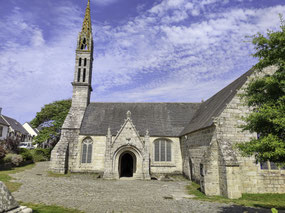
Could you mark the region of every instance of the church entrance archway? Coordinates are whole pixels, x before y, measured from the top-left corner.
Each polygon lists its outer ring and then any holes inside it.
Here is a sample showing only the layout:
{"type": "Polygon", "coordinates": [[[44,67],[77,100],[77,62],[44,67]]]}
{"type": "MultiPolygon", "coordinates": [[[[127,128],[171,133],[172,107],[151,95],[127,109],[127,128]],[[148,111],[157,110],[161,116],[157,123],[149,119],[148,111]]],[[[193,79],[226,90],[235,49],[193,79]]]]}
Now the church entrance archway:
{"type": "Polygon", "coordinates": [[[119,172],[120,178],[123,177],[133,177],[133,175],[136,171],[136,157],[133,152],[127,151],[123,153],[122,153],[119,160],[119,172]]]}

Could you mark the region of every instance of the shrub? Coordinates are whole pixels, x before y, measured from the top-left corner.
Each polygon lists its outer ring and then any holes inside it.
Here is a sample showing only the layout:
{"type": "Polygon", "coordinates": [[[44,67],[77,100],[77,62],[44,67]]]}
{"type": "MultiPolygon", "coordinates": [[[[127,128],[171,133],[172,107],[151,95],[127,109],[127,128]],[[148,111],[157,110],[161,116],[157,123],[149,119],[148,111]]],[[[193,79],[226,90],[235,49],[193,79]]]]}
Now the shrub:
{"type": "Polygon", "coordinates": [[[50,154],[51,150],[50,149],[36,148],[38,149],[31,150],[31,153],[33,157],[33,161],[36,162],[42,161],[46,161],[50,159],[50,154]]]}
{"type": "Polygon", "coordinates": [[[4,159],[4,162],[7,163],[11,163],[16,166],[19,166],[22,161],[23,163],[23,157],[21,155],[13,154],[10,153],[6,155],[4,159]]]}
{"type": "Polygon", "coordinates": [[[11,163],[12,161],[12,154],[10,153],[8,154],[4,157],[4,162],[7,163],[11,163]]]}
{"type": "Polygon", "coordinates": [[[0,146],[0,160],[2,160],[6,155],[6,151],[3,146],[0,146]]]}
{"type": "Polygon", "coordinates": [[[20,149],[20,154],[23,158],[24,161],[33,160],[33,157],[31,151],[27,149],[22,149],[24,148],[20,149]]]}
{"type": "Polygon", "coordinates": [[[39,155],[43,155],[48,161],[50,159],[51,149],[37,148],[36,150],[35,148],[35,153],[39,155]]]}
{"type": "Polygon", "coordinates": [[[18,153],[19,148],[18,148],[20,141],[18,139],[14,139],[10,137],[7,138],[3,141],[1,145],[5,148],[4,149],[8,151],[9,152],[18,153]]]}

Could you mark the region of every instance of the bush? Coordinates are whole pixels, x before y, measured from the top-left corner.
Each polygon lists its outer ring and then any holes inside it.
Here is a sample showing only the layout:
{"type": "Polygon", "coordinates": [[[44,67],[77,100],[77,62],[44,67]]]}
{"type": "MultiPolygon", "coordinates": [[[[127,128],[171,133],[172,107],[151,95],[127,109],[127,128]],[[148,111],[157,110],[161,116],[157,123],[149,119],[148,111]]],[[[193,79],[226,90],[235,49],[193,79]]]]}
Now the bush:
{"type": "Polygon", "coordinates": [[[18,139],[14,139],[10,137],[9,137],[5,139],[1,144],[6,151],[7,149],[7,152],[18,153],[19,149],[18,147],[20,142],[18,139]]]}
{"type": "Polygon", "coordinates": [[[2,160],[6,155],[6,151],[3,146],[0,146],[0,160],[2,160]]]}
{"type": "Polygon", "coordinates": [[[4,159],[4,162],[7,163],[11,163],[16,166],[19,166],[22,161],[23,163],[23,157],[21,155],[13,154],[10,153],[6,155],[4,159]]]}
{"type": "Polygon", "coordinates": [[[4,163],[11,163],[12,161],[12,155],[14,155],[10,153],[8,154],[4,157],[4,163]]]}
{"type": "Polygon", "coordinates": [[[34,162],[45,161],[49,160],[50,158],[51,149],[36,148],[38,149],[31,150],[32,156],[33,156],[33,160],[34,162]]]}
{"type": "Polygon", "coordinates": [[[48,161],[50,158],[51,153],[51,149],[50,148],[46,149],[42,148],[37,148],[36,150],[35,148],[35,152],[38,154],[39,154],[43,155],[46,159],[47,158],[48,161]]]}
{"type": "Polygon", "coordinates": [[[34,160],[33,159],[33,157],[31,151],[27,149],[22,148],[21,150],[20,148],[20,155],[22,156],[24,161],[34,160]]]}

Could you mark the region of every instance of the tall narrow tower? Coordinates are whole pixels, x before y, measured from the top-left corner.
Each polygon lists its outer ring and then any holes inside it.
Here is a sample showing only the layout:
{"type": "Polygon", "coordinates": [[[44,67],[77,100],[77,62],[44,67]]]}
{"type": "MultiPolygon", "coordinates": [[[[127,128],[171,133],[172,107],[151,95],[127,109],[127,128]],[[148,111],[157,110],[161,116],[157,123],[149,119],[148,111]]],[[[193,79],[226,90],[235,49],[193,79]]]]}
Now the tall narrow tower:
{"type": "Polygon", "coordinates": [[[77,42],[76,57],[74,80],[72,83],[73,87],[72,107],[86,108],[90,101],[90,94],[92,90],[91,84],[92,74],[93,50],[93,41],[91,21],[90,12],[90,0],[88,0],[88,4],[86,10],[82,28],[81,32],[79,34],[77,42]]]}
{"type": "Polygon", "coordinates": [[[50,170],[57,173],[64,173],[72,169],[72,165],[74,165],[78,154],[78,139],[82,120],[87,107],[90,102],[90,94],[92,90],[91,84],[92,74],[93,50],[93,41],[91,25],[90,8],[90,0],[88,2],[85,15],[81,32],[79,34],[77,43],[75,68],[74,79],[72,83],[73,88],[72,103],[71,107],[62,127],[61,132],[61,137],[59,141],[52,151],[51,155],[50,170]]]}

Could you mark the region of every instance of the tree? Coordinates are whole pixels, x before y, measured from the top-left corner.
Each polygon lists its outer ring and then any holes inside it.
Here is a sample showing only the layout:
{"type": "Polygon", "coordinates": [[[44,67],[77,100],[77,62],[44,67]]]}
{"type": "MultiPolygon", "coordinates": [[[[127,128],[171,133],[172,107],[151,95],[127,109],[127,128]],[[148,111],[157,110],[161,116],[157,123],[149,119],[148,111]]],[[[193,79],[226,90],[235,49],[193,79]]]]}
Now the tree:
{"type": "Polygon", "coordinates": [[[64,100],[56,101],[52,103],[46,105],[42,108],[40,112],[38,112],[35,118],[31,121],[31,125],[35,128],[40,127],[40,129],[39,133],[35,138],[35,142],[38,143],[42,143],[48,140],[49,139],[55,139],[59,138],[60,132],[60,130],[67,115],[71,106],[71,101],[69,98],[68,100],[64,100]]]}
{"type": "Polygon", "coordinates": [[[285,25],[282,17],[280,14],[281,26],[281,30],[276,32],[268,31],[266,37],[259,33],[253,36],[253,40],[252,41],[255,46],[256,53],[252,55],[258,58],[259,62],[253,67],[259,72],[264,68],[273,65],[277,66],[277,71],[272,75],[266,75],[250,82],[248,87],[243,95],[249,107],[253,108],[253,112],[245,118],[246,123],[243,127],[243,129],[258,133],[258,138],[246,143],[240,143],[237,147],[241,150],[242,154],[248,156],[255,155],[257,162],[263,162],[270,161],[281,165],[285,165],[285,25]]]}

